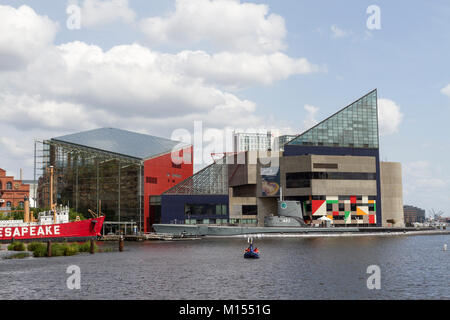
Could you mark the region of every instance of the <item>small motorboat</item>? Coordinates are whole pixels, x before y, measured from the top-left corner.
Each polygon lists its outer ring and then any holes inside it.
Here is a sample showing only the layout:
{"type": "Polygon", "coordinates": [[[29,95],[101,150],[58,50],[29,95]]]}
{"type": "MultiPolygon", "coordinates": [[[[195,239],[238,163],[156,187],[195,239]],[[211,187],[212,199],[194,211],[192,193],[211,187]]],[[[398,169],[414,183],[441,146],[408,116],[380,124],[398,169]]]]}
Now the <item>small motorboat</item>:
{"type": "Polygon", "coordinates": [[[254,243],[250,242],[250,246],[246,249],[245,250],[244,254],[244,258],[258,259],[259,257],[259,252],[258,248],[253,248],[253,244],[254,243]]]}

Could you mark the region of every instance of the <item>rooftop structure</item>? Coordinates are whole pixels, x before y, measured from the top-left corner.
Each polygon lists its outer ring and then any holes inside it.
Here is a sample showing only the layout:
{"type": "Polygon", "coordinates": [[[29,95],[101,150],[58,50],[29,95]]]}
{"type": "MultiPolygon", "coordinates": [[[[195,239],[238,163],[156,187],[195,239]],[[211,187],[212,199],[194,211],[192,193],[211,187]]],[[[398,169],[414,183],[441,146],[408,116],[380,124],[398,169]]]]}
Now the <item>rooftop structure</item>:
{"type": "Polygon", "coordinates": [[[39,207],[47,207],[49,199],[49,176],[46,169],[53,165],[55,171],[54,180],[55,187],[54,196],[58,204],[68,205],[77,211],[89,216],[88,209],[105,213],[107,221],[125,222],[137,222],[141,231],[150,231],[153,223],[158,221],[158,213],[152,205],[151,197],[159,196],[165,191],[192,175],[193,171],[192,156],[192,146],[184,143],[150,135],[112,128],[101,128],[53,138],[43,141],[41,153],[36,157],[41,160],[41,173],[37,193],[39,207]]]}

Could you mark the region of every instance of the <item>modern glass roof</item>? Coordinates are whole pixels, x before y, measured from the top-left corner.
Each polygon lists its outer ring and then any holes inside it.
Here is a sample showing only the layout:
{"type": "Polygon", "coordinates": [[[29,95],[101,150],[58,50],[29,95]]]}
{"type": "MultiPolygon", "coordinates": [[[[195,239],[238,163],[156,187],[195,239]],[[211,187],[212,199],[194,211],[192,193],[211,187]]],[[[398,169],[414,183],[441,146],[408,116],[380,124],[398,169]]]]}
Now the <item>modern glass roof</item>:
{"type": "Polygon", "coordinates": [[[216,162],[204,168],[175,186],[163,193],[165,195],[228,195],[228,165],[223,163],[225,162],[221,159],[216,162]]]}
{"type": "Polygon", "coordinates": [[[378,148],[379,144],[378,135],[377,95],[377,90],[375,89],[359,99],[303,133],[286,144],[288,145],[321,146],[341,147],[364,148],[378,148]]]}
{"type": "Polygon", "coordinates": [[[172,151],[178,144],[179,148],[190,146],[180,142],[164,138],[113,128],[100,128],[93,130],[52,138],[51,141],[61,142],[103,151],[126,156],[138,159],[147,159],[158,155],[167,153],[172,151]]]}

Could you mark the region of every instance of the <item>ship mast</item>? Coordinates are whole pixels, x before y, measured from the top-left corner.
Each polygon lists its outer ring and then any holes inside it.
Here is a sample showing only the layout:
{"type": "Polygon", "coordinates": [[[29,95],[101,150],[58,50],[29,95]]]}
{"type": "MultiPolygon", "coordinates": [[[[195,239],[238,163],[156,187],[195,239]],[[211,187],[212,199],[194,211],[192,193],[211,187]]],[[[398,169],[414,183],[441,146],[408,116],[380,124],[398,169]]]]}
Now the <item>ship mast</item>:
{"type": "Polygon", "coordinates": [[[50,166],[50,211],[53,212],[53,223],[56,223],[56,213],[55,206],[53,202],[53,176],[54,170],[53,166],[50,166]]]}

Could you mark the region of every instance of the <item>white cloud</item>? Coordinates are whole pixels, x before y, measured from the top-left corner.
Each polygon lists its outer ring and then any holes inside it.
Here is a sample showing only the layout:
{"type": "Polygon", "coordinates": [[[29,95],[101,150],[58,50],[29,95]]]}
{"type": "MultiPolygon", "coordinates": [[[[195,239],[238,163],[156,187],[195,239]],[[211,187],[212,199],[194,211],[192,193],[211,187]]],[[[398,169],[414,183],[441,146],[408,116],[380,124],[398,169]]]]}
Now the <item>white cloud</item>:
{"type": "Polygon", "coordinates": [[[82,26],[87,27],[93,27],[101,25],[109,24],[117,21],[121,21],[127,23],[133,23],[135,19],[136,14],[133,10],[129,8],[128,4],[128,0],[84,0],[81,9],[81,22],[82,26]]]}
{"type": "MultiPolygon", "coordinates": [[[[175,128],[185,128],[192,132],[194,120],[202,120],[204,129],[214,133],[232,124],[235,129],[248,128],[250,122],[254,128],[272,128],[279,122],[269,116],[256,116],[256,104],[229,91],[255,85],[267,85],[295,74],[305,74],[324,70],[303,58],[292,58],[280,52],[265,53],[261,51],[208,53],[204,51],[182,51],[178,53],[162,53],[137,44],[115,46],[108,50],[78,41],[56,45],[52,44],[57,25],[45,17],[38,16],[31,8],[19,9],[0,7],[4,16],[25,15],[43,23],[40,33],[47,27],[46,36],[36,37],[39,44],[37,52],[26,57],[26,68],[0,71],[0,114],[8,120],[0,142],[3,148],[3,166],[11,167],[32,165],[33,138],[45,139],[73,132],[100,127],[117,127],[134,131],[169,137],[175,128]]],[[[33,48],[26,36],[16,38],[18,48],[33,48]]],[[[247,6],[232,0],[232,5],[247,6]]],[[[12,20],[6,16],[0,24],[12,20]]],[[[260,10],[264,6],[251,5],[260,10]]],[[[4,25],[5,30],[9,30],[9,25],[4,25]]]]}
{"type": "Polygon", "coordinates": [[[320,108],[310,105],[304,105],[304,108],[307,112],[308,113],[306,118],[304,119],[303,124],[303,131],[310,129],[312,127],[318,123],[318,121],[316,118],[317,113],[319,109],[320,108]]]}
{"type": "Polygon", "coordinates": [[[449,98],[450,96],[450,84],[447,85],[447,86],[441,89],[441,93],[442,93],[448,96],[449,98]]]}
{"type": "Polygon", "coordinates": [[[268,5],[248,3],[242,3],[238,0],[176,0],[175,11],[165,17],[153,17],[142,20],[140,24],[142,30],[152,44],[177,44],[188,45],[205,43],[214,47],[221,51],[243,51],[255,53],[268,52],[275,52],[285,48],[284,39],[286,32],[284,19],[276,14],[269,14],[268,5]]]}
{"type": "Polygon", "coordinates": [[[58,26],[47,17],[37,15],[33,9],[25,5],[23,5],[16,9],[10,6],[4,6],[0,5],[0,72],[3,70],[13,70],[23,68],[49,46],[53,42],[58,26]]]}
{"type": "Polygon", "coordinates": [[[294,59],[280,52],[269,54],[234,53],[224,52],[211,55],[203,51],[184,51],[173,57],[173,66],[174,70],[181,71],[187,75],[201,78],[212,84],[243,87],[258,84],[269,85],[276,81],[283,80],[294,74],[306,74],[325,71],[325,67],[320,67],[312,64],[305,58],[294,59]]]}
{"type": "Polygon", "coordinates": [[[384,136],[387,135],[392,134],[397,132],[401,123],[403,119],[403,115],[400,111],[400,107],[393,101],[389,99],[378,99],[378,111],[379,129],[380,135],[384,136]]]}
{"type": "Polygon", "coordinates": [[[330,29],[331,29],[332,33],[332,37],[335,38],[339,38],[347,36],[347,32],[346,32],[342,29],[341,29],[337,26],[336,25],[332,25],[330,29]]]}

